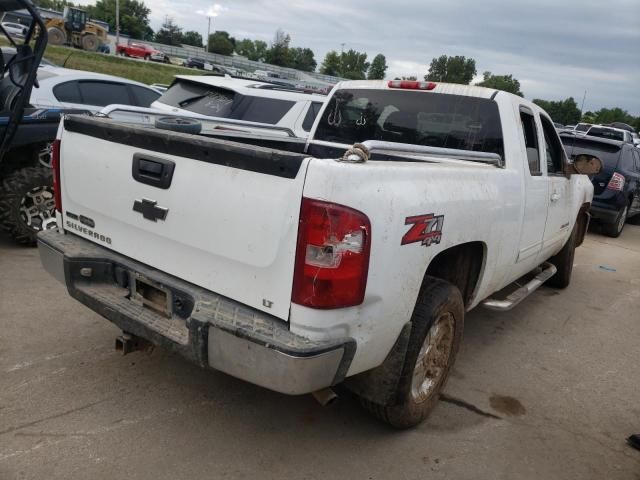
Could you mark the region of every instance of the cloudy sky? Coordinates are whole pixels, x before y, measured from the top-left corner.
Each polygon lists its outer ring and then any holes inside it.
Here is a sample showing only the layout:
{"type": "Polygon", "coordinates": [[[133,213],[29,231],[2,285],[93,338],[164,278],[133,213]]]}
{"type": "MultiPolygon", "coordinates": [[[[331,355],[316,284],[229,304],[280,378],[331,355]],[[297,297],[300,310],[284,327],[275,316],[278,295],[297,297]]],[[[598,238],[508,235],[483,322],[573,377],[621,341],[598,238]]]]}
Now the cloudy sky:
{"type": "Polygon", "coordinates": [[[216,7],[220,14],[214,20],[215,29],[229,31],[233,37],[260,39],[270,42],[276,29],[281,28],[291,35],[293,45],[313,48],[319,65],[329,49],[340,50],[341,46],[367,52],[371,58],[378,53],[385,54],[389,66],[388,77],[407,75],[424,75],[431,59],[442,54],[467,56],[475,59],[479,78],[486,69],[496,74],[513,74],[521,83],[521,88],[527,98],[561,99],[572,95],[580,105],[586,89],[585,111],[607,107],[620,106],[635,115],[640,115],[640,0],[341,0],[337,1],[279,0],[214,0],[143,0],[151,9],[151,27],[157,30],[167,14],[186,30],[198,30],[206,37],[207,19],[200,13],[216,7]]]}

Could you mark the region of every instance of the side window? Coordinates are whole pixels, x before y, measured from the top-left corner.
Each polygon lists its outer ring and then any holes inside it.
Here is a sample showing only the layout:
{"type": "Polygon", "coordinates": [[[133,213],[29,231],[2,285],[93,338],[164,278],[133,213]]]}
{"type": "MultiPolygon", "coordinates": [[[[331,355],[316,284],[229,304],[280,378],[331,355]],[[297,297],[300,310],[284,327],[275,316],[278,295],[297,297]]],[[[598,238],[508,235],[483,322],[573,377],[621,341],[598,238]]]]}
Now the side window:
{"type": "Polygon", "coordinates": [[[536,127],[535,118],[532,113],[524,109],[521,109],[520,115],[525,143],[526,151],[530,174],[533,176],[537,176],[541,175],[540,162],[540,154],[539,150],[537,129],[536,127]]]}
{"type": "Polygon", "coordinates": [[[134,103],[135,106],[144,107],[150,107],[150,105],[160,97],[160,94],[150,89],[134,85],[128,85],[132,92],[135,100],[134,103]]]}
{"type": "Polygon", "coordinates": [[[131,104],[131,100],[128,93],[127,85],[113,82],[91,81],[81,81],[79,84],[80,91],[84,105],[105,106],[113,104],[131,104]]]}
{"type": "Polygon", "coordinates": [[[279,122],[286,113],[292,108],[295,103],[294,101],[288,101],[263,97],[243,96],[237,106],[229,117],[230,118],[275,125],[279,122]]]}
{"type": "Polygon", "coordinates": [[[306,114],[302,124],[302,129],[307,132],[310,131],[317,116],[323,104],[320,102],[312,102],[309,107],[306,114]]]}
{"type": "Polygon", "coordinates": [[[82,103],[82,100],[78,86],[78,81],[71,81],[59,84],[53,88],[53,93],[56,99],[61,102],[76,103],[82,103]]]}
{"type": "Polygon", "coordinates": [[[564,154],[562,145],[557,135],[555,128],[549,119],[542,115],[540,117],[544,136],[546,153],[547,171],[549,175],[559,174],[563,174],[563,162],[564,154]]]}

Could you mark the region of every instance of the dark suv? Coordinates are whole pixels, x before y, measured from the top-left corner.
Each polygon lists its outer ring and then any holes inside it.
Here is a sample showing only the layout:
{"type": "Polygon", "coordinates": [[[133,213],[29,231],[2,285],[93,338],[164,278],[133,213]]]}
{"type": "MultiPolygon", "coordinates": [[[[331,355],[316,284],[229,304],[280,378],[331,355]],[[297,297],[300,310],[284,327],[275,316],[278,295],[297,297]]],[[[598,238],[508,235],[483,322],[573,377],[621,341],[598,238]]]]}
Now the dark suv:
{"type": "Polygon", "coordinates": [[[602,223],[604,234],[613,237],[618,237],[621,233],[627,219],[640,214],[640,150],[631,144],[619,141],[589,136],[579,136],[574,134],[560,133],[567,155],[573,159],[577,154],[586,153],[596,156],[602,160],[603,170],[597,175],[592,178],[594,189],[594,195],[590,212],[595,220],[602,223]]]}
{"type": "Polygon", "coordinates": [[[204,70],[205,66],[205,60],[201,58],[192,57],[188,57],[185,61],[184,59],[183,66],[184,66],[188,68],[195,68],[199,69],[204,70]]]}

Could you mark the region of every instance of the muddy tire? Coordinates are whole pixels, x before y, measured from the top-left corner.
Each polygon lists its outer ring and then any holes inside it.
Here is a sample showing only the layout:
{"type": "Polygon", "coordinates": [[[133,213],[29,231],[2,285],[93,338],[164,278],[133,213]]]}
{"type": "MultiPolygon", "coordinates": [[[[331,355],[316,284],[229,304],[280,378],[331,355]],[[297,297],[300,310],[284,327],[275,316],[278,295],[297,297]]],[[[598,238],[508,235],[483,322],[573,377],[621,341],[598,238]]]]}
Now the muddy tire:
{"type": "Polygon", "coordinates": [[[67,40],[65,32],[60,29],[56,27],[52,27],[47,30],[48,36],[48,43],[55,45],[62,45],[66,44],[67,40]]]}
{"type": "Polygon", "coordinates": [[[96,35],[91,34],[87,34],[82,37],[82,46],[83,50],[87,51],[96,52],[100,45],[100,42],[96,35]]]}
{"type": "Polygon", "coordinates": [[[412,328],[400,380],[395,395],[395,399],[388,405],[380,405],[361,398],[361,403],[370,413],[385,422],[397,428],[409,428],[417,425],[425,419],[437,403],[439,395],[445,384],[456,357],[462,338],[465,308],[461,293],[456,287],[445,281],[432,277],[425,277],[411,320],[412,328]]]}
{"type": "Polygon", "coordinates": [[[35,245],[38,232],[55,226],[55,209],[52,182],[52,170],[43,166],[36,166],[19,169],[13,172],[0,184],[0,226],[8,231],[17,243],[25,245],[35,245]]]}
{"type": "Polygon", "coordinates": [[[546,285],[554,288],[563,289],[567,287],[570,283],[571,279],[574,260],[575,248],[577,232],[577,222],[569,238],[560,252],[547,260],[557,268],[557,272],[546,283],[546,285]]]}
{"type": "Polygon", "coordinates": [[[610,224],[602,224],[602,232],[607,236],[614,238],[618,238],[621,234],[626,224],[628,213],[628,206],[626,206],[622,209],[621,209],[616,218],[616,221],[610,224]]]}

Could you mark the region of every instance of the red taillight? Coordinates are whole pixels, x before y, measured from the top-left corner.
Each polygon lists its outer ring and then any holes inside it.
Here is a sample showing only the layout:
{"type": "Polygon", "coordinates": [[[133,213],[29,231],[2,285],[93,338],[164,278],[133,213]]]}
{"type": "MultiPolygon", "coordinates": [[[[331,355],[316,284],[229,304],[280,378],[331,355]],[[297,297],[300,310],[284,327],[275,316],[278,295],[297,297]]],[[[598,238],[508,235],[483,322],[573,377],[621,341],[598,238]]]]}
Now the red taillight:
{"type": "Polygon", "coordinates": [[[625,177],[622,175],[618,173],[613,173],[613,174],[606,188],[610,190],[618,191],[622,191],[624,187],[625,181],[625,177]]]}
{"type": "Polygon", "coordinates": [[[309,307],[321,309],[341,308],[358,305],[363,302],[366,288],[370,249],[371,229],[369,219],[363,213],[341,205],[304,198],[302,202],[300,217],[292,298],[292,302],[309,307]]]}
{"type": "Polygon", "coordinates": [[[420,90],[433,90],[437,84],[433,82],[412,81],[404,80],[391,80],[387,83],[389,88],[409,89],[420,90]]]}
{"type": "Polygon", "coordinates": [[[51,149],[51,162],[53,170],[53,182],[54,196],[55,206],[56,210],[62,212],[61,188],[60,177],[60,141],[61,140],[57,139],[53,141],[51,149]]]}

